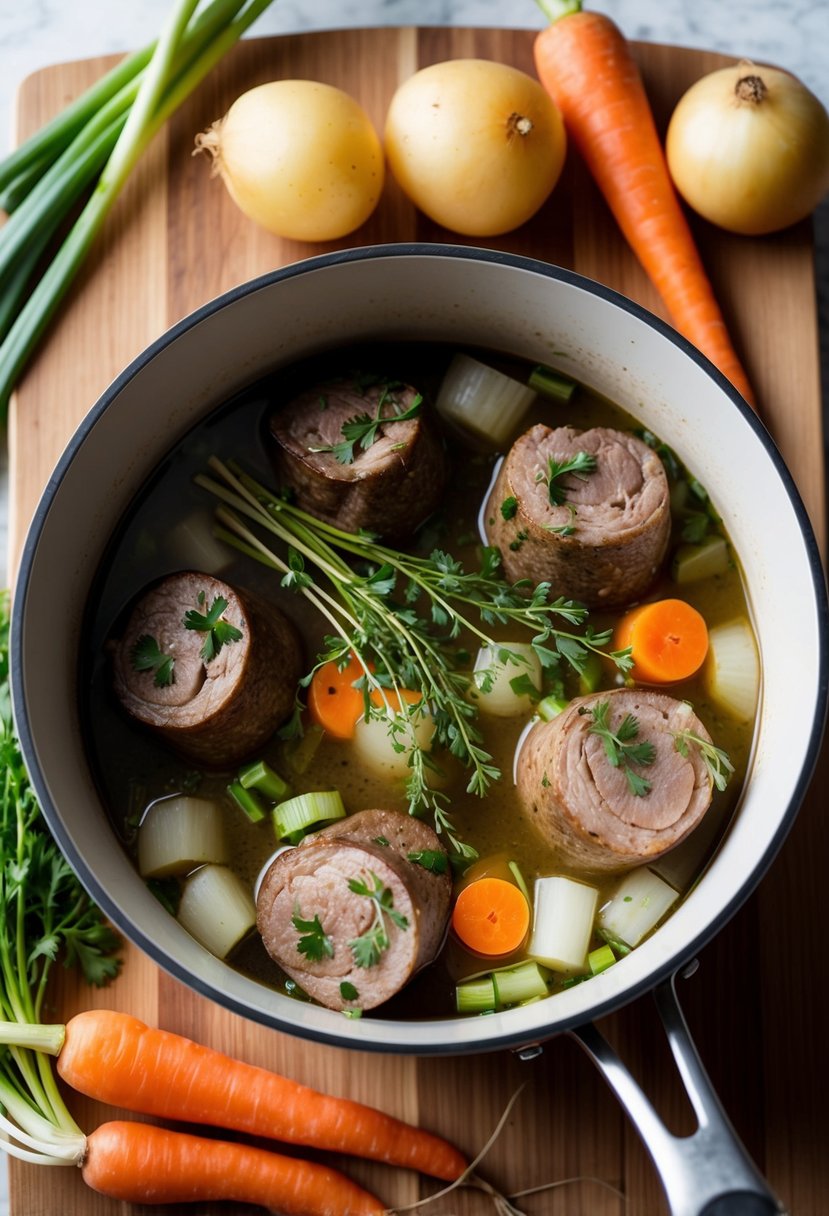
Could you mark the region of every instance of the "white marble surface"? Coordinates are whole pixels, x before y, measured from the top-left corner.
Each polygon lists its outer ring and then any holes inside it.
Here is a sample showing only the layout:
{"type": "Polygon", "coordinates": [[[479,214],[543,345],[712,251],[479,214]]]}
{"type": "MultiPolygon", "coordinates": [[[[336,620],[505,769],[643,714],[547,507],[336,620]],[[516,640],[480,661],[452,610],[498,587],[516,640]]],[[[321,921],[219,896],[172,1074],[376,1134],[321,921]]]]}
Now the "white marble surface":
{"type": "MultiPolygon", "coordinates": [[[[615,0],[594,0],[589,7],[610,14],[630,38],[713,50],[781,65],[795,73],[829,106],[829,0],[615,0]]],[[[11,144],[15,93],[23,77],[50,63],[130,49],[143,44],[159,30],[170,7],[170,0],[35,0],[0,0],[0,156],[11,144]]],[[[365,25],[441,24],[540,27],[545,19],[530,0],[434,0],[280,0],[254,26],[254,36],[365,25]]],[[[829,207],[825,203],[818,214],[818,263],[824,353],[829,321],[829,207]]],[[[0,546],[6,547],[6,439],[0,438],[0,546]]],[[[0,1216],[9,1212],[4,1172],[0,1170],[0,1216]]]]}

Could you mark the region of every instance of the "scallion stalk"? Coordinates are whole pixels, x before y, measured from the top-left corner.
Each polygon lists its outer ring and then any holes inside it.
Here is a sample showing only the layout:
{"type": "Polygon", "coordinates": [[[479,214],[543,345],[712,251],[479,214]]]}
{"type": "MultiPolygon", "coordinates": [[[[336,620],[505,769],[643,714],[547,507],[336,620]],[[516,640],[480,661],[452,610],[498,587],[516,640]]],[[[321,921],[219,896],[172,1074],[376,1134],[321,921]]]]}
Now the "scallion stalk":
{"type": "Polygon", "coordinates": [[[456,985],[456,1008],[458,1013],[477,1014],[496,1011],[497,1001],[494,983],[491,975],[477,979],[464,981],[456,985]]]}
{"type": "Polygon", "coordinates": [[[227,785],[227,792],[234,802],[245,814],[251,822],[261,822],[267,816],[267,809],[255,790],[246,788],[240,780],[236,780],[227,785]]]}
{"type": "Polygon", "coordinates": [[[24,174],[46,155],[56,155],[60,165],[46,170],[32,186],[25,200],[31,207],[19,207],[0,233],[0,274],[6,283],[11,279],[15,289],[4,310],[8,330],[0,347],[0,416],[4,416],[14,384],[68,289],[130,172],[155,133],[273,0],[217,0],[189,25],[198,0],[178,0],[152,55],[141,51],[103,79],[98,90],[88,91],[72,119],[53,125],[41,139],[34,138],[0,165],[0,186],[21,187],[24,174]],[[30,242],[52,235],[109,156],[90,199],[23,307],[16,311],[25,290],[20,262],[34,268],[28,249],[30,242]],[[16,312],[14,322],[8,326],[8,317],[16,312]]]}
{"type": "Polygon", "coordinates": [[[273,810],[274,826],[277,837],[281,839],[290,839],[298,833],[302,834],[315,825],[346,817],[346,813],[341,794],[337,791],[315,791],[298,795],[277,805],[273,810]]]}
{"type": "Polygon", "coordinates": [[[528,378],[528,386],[537,392],[560,401],[569,401],[576,386],[576,382],[544,365],[537,365],[528,378]]]}
{"type": "Polygon", "coordinates": [[[290,788],[287,782],[262,759],[244,766],[239,772],[238,777],[240,783],[246,790],[253,789],[275,802],[286,799],[290,796],[290,788]]]}

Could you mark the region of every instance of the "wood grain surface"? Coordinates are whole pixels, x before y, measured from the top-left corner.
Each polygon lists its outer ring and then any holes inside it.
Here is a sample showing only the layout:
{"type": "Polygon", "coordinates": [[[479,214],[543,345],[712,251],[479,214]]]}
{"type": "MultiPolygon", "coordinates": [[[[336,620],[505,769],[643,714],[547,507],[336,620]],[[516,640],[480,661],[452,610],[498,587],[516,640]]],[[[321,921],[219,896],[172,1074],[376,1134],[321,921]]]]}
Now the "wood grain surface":
{"type": "MultiPolygon", "coordinates": [[[[223,113],[236,95],[258,82],[281,77],[311,77],[344,87],[361,101],[380,129],[393,88],[419,66],[459,55],[497,58],[532,72],[531,32],[464,29],[378,29],[252,40],[237,48],[174,119],[145,156],[12,405],[9,433],[13,511],[10,578],[35,504],[72,429],[114,376],[169,325],[220,292],[257,274],[330,248],[282,241],[245,222],[201,159],[190,157],[193,135],[223,113]]],[[[254,1025],[196,996],[128,946],[123,976],[106,992],[91,992],[66,975],[54,990],[52,1014],[57,1021],[88,1005],[114,1006],[335,1093],[348,1094],[440,1131],[472,1155],[485,1143],[513,1091],[527,1083],[482,1171],[505,1192],[560,1181],[559,1188],[520,1201],[525,1212],[559,1216],[659,1216],[667,1210],[648,1155],[598,1075],[571,1040],[557,1037],[529,1064],[501,1051],[454,1060],[371,1055],[312,1045],[254,1025]]],[[[689,1023],[736,1129],[780,1196],[797,1216],[819,1216],[829,1210],[827,991],[822,806],[827,773],[826,757],[793,831],[759,890],[702,953],[700,970],[680,988],[689,1023]]],[[[699,222],[694,228],[736,343],[758,394],[762,414],[794,474],[821,542],[826,534],[812,251],[808,224],[764,240],[728,237],[699,222]]],[[[575,155],[570,154],[562,181],[539,215],[519,231],[488,243],[573,268],[623,292],[662,316],[660,304],[575,155]]],[[[686,1133],[694,1127],[648,997],[605,1019],[602,1027],[643,1083],[672,1129],[686,1133]]],[[[88,1192],[77,1172],[12,1164],[11,1189],[13,1216],[122,1216],[186,1208],[129,1208],[88,1192]]],[[[19,97],[19,136],[24,137],[114,62],[100,59],[46,69],[25,81],[19,97]]],[[[660,123],[692,80],[727,61],[717,55],[639,44],[637,52],[660,123]]],[[[458,241],[419,216],[390,182],[376,215],[341,246],[413,239],[458,241]]],[[[436,1188],[408,1174],[348,1162],[345,1167],[395,1207],[413,1202],[436,1188]]],[[[481,1196],[463,1194],[424,1210],[464,1216],[493,1210],[481,1196]]],[[[114,1112],[73,1097],[70,1104],[87,1130],[114,1112]]],[[[198,1205],[199,1216],[230,1210],[219,1205],[198,1205]]]]}

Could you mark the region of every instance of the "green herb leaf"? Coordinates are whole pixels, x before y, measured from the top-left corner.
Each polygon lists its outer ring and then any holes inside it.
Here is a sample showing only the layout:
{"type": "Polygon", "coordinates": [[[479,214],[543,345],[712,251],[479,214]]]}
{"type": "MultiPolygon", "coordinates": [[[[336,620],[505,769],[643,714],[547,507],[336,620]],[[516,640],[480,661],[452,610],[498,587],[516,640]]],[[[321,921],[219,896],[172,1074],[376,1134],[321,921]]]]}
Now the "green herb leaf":
{"type": "Polygon", "coordinates": [[[150,671],[154,673],[154,684],[158,687],[164,687],[174,683],[174,670],[175,660],[173,656],[166,654],[161,650],[157,639],[147,633],[141,636],[133,647],[130,656],[133,668],[137,671],[150,671]]]}
{"type": "MultiPolygon", "coordinates": [[[[216,596],[206,614],[192,609],[186,612],[182,623],[186,629],[198,631],[207,634],[199,654],[205,663],[210,662],[221,650],[223,645],[238,642],[242,636],[242,631],[224,619],[222,615],[229,604],[223,596],[216,596]]],[[[198,599],[200,606],[204,606],[206,593],[200,592],[198,599]]]]}
{"type": "Polygon", "coordinates": [[[359,992],[353,984],[347,981],[343,981],[340,985],[340,995],[344,1000],[355,1001],[359,998],[359,992]]]}
{"type": "Polygon", "coordinates": [[[548,457],[547,471],[543,478],[547,485],[550,504],[554,506],[562,505],[566,500],[566,488],[560,483],[566,475],[574,475],[585,481],[588,474],[596,470],[596,457],[584,451],[579,451],[572,458],[559,462],[552,457],[548,457]]]}
{"type": "Polygon", "coordinates": [[[504,520],[510,520],[515,516],[518,504],[517,499],[513,496],[509,496],[501,503],[500,510],[502,516],[504,520]]]}
{"type": "Polygon", "coordinates": [[[384,886],[381,879],[373,872],[370,872],[371,886],[361,879],[348,879],[348,887],[353,893],[371,900],[374,906],[374,918],[371,926],[362,934],[349,942],[355,965],[361,968],[368,968],[377,965],[390,943],[386,926],[386,917],[399,929],[404,930],[408,929],[408,919],[393,907],[393,894],[390,888],[384,886]]]}
{"type": "Polygon", "coordinates": [[[625,776],[631,793],[639,798],[651,790],[651,783],[633,770],[630,765],[645,766],[652,764],[655,758],[655,746],[649,742],[633,743],[639,732],[639,722],[634,715],[627,713],[615,731],[611,728],[609,720],[610,703],[604,700],[591,709],[581,708],[579,712],[591,716],[593,721],[587,732],[597,735],[602,740],[607,758],[610,764],[621,769],[625,776]]]}
{"type": "Polygon", "coordinates": [[[448,869],[448,857],[442,850],[430,850],[426,849],[406,853],[408,860],[421,866],[431,872],[440,875],[447,873],[448,869]]]}
{"type": "Polygon", "coordinates": [[[356,459],[355,448],[358,444],[363,451],[368,450],[376,440],[379,429],[385,423],[401,422],[411,420],[419,414],[422,403],[422,395],[417,394],[410,406],[401,412],[395,411],[390,414],[384,414],[385,406],[390,403],[396,407],[398,403],[391,390],[399,386],[396,382],[394,385],[385,385],[379,396],[374,415],[366,413],[357,415],[343,423],[341,429],[343,440],[335,444],[311,448],[312,452],[331,452],[339,463],[350,464],[356,459]]]}
{"type": "Polygon", "coordinates": [[[291,919],[291,923],[300,935],[297,944],[297,951],[310,961],[320,961],[325,957],[334,957],[334,947],[331,937],[325,932],[317,913],[312,920],[302,918],[298,906],[291,919]]]}
{"type": "Polygon", "coordinates": [[[678,752],[683,756],[689,756],[689,744],[697,747],[715,786],[718,791],[724,791],[734,771],[734,766],[726,752],[690,730],[683,730],[674,734],[675,745],[678,752]]]}

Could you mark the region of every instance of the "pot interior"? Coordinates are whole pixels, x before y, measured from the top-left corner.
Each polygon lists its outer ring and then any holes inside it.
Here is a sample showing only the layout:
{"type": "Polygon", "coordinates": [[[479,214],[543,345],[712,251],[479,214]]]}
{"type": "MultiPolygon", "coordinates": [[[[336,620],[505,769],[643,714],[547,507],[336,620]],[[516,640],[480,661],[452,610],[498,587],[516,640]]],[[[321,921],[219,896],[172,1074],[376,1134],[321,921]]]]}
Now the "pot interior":
{"type": "Polygon", "coordinates": [[[232,1010],[288,1031],[355,1046],[427,1052],[472,1050],[544,1037],[632,998],[700,946],[747,895],[770,861],[792,821],[815,759],[826,706],[826,606],[818,554],[806,515],[780,457],[760,424],[717,372],[669,328],[612,292],[566,271],[507,255],[451,247],[392,246],[312,258],[224,295],[174,328],[124,372],[92,410],[64,454],[33,521],[23,556],[13,624],[14,707],[26,759],[51,829],[90,892],[124,933],[178,978],[232,1010]],[[697,886],[657,932],[612,969],[545,1002],[483,1018],[404,1023],[374,1016],[358,1021],[281,996],[209,956],[150,895],[112,832],[91,775],[79,721],[78,658],[87,596],[111,533],[149,474],[186,430],[232,394],[278,367],[332,346],[381,339],[470,343],[556,366],[631,412],[670,446],[707,488],[741,559],[762,660],[763,686],[753,760],[737,814],[697,886]],[[61,613],[54,613],[56,587],[61,589],[61,613]],[[796,672],[798,712],[791,710],[796,672]]]}

